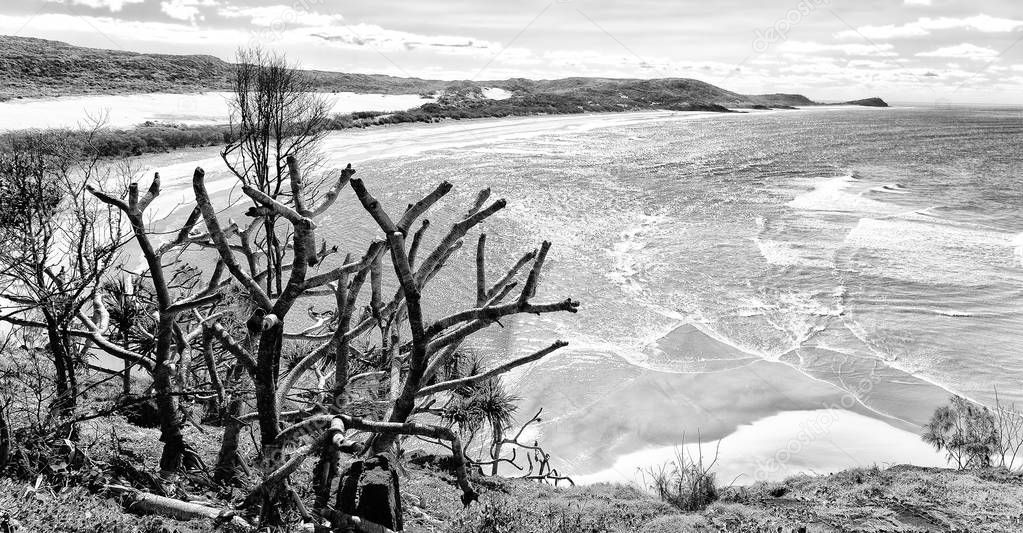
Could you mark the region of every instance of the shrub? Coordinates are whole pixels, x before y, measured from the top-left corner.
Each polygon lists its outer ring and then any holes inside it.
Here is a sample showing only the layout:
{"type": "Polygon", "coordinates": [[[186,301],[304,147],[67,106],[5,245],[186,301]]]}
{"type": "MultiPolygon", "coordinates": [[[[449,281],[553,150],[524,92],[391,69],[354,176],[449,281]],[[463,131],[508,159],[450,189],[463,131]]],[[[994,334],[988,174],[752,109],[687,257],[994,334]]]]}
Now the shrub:
{"type": "Polygon", "coordinates": [[[996,422],[998,439],[997,454],[1000,466],[1011,470],[1023,468],[1023,458],[1020,454],[1023,449],[1023,413],[1016,407],[1015,402],[1003,403],[995,389],[995,401],[994,414],[996,422]]]}
{"type": "Polygon", "coordinates": [[[688,455],[676,448],[675,459],[656,467],[651,467],[644,472],[648,488],[663,501],[684,512],[701,511],[719,498],[715,475],[712,470],[717,460],[717,449],[714,457],[709,463],[705,463],[701,444],[698,440],[698,449],[697,456],[688,455]]]}
{"type": "Polygon", "coordinates": [[[939,451],[944,450],[947,454],[947,460],[950,464],[954,462],[959,470],[970,468],[987,467],[992,466],[992,457],[998,453],[999,436],[995,417],[987,407],[980,406],[959,396],[952,396],[949,405],[940,407],[934,413],[924,429],[922,439],[939,451]]]}

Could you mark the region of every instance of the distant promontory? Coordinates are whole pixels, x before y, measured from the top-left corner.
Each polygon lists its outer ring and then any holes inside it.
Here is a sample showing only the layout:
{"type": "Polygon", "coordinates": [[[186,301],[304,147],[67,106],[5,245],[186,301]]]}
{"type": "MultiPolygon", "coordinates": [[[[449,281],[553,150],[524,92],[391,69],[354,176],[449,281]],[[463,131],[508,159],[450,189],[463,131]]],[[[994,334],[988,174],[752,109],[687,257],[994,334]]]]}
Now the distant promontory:
{"type": "MultiPolygon", "coordinates": [[[[774,94],[746,95],[729,91],[695,79],[679,78],[651,79],[586,78],[579,77],[550,80],[513,79],[481,81],[451,81],[307,70],[315,91],[387,94],[419,94],[435,97],[437,101],[416,110],[427,116],[447,118],[467,118],[661,109],[688,111],[727,111],[739,109],[785,109],[819,104],[800,94],[774,94]],[[499,89],[504,97],[498,99],[488,97],[484,90],[499,89]]],[[[0,70],[6,74],[0,84],[0,101],[21,98],[101,94],[124,94],[165,92],[188,93],[229,90],[235,65],[212,56],[153,54],[79,47],[58,41],[0,35],[0,70]]],[[[877,97],[845,102],[849,105],[886,107],[884,100],[877,97]]]]}

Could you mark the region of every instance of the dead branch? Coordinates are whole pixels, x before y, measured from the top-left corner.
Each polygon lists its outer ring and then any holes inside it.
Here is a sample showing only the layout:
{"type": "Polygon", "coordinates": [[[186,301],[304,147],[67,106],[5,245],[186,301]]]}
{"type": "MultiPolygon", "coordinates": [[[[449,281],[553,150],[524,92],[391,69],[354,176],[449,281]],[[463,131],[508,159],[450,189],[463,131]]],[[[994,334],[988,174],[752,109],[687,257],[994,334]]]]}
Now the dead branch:
{"type": "Polygon", "coordinates": [[[466,386],[504,374],[518,367],[541,359],[561,348],[568,345],[568,343],[558,340],[548,347],[527,356],[522,357],[496,367],[484,373],[457,379],[446,381],[422,388],[418,391],[417,396],[425,396],[466,386]]]}
{"type": "Polygon", "coordinates": [[[128,487],[117,485],[106,485],[106,489],[122,498],[126,511],[148,514],[156,514],[180,520],[208,519],[220,522],[226,521],[244,531],[254,531],[254,528],[243,519],[230,510],[224,510],[144,492],[128,487]]]}
{"type": "Polygon", "coordinates": [[[193,187],[197,204],[206,224],[210,238],[220,255],[221,259],[232,275],[236,279],[248,290],[253,300],[261,307],[268,310],[273,306],[269,297],[259,284],[240,267],[221,227],[205,187],[204,178],[205,174],[202,168],[196,168],[193,177],[193,187]]]}

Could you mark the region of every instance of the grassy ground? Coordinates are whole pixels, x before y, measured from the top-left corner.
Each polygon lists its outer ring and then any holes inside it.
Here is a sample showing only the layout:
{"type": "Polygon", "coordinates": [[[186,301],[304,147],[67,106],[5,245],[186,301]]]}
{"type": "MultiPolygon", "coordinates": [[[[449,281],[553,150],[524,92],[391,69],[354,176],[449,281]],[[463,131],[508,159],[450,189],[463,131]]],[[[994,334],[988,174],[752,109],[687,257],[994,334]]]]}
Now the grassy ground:
{"type": "MultiPolygon", "coordinates": [[[[475,480],[482,493],[480,501],[467,509],[461,506],[452,474],[433,466],[403,465],[402,488],[405,495],[406,531],[413,533],[607,533],[618,532],[673,533],[729,531],[744,532],[1008,532],[1023,531],[1023,475],[1002,470],[959,471],[901,466],[847,470],[833,475],[795,477],[782,482],[723,489],[721,499],[700,513],[681,513],[644,490],[626,485],[600,484],[582,487],[554,487],[523,480],[481,477],[475,480]]],[[[202,521],[183,522],[157,517],[140,517],[124,513],[118,501],[79,487],[0,480],[0,531],[4,522],[4,511],[21,524],[21,531],[176,532],[211,531],[215,524],[202,521]]],[[[105,443],[111,428],[96,426],[84,435],[95,461],[107,460],[112,452],[127,456],[153,471],[158,451],[156,430],[118,424],[116,431],[120,447],[105,443]]],[[[190,438],[209,462],[215,452],[216,434],[203,435],[193,428],[190,438]]],[[[307,487],[304,471],[296,475],[295,487],[307,487]]],[[[199,494],[200,498],[215,501],[225,495],[199,494]]]]}
{"type": "Polygon", "coordinates": [[[676,533],[730,531],[745,532],[966,532],[1023,532],[1023,475],[996,470],[966,472],[898,466],[887,469],[854,469],[831,475],[794,477],[782,483],[766,483],[724,490],[722,499],[700,513],[683,514],[662,503],[644,491],[623,485],[599,485],[559,489],[524,481],[499,481],[491,484],[478,505],[468,510],[457,509],[449,499],[437,500],[427,495],[439,492],[427,481],[412,479],[406,484],[409,492],[421,495],[423,506],[414,508],[409,531],[442,531],[454,533],[615,532],[676,533]]]}
{"type": "MultiPolygon", "coordinates": [[[[580,487],[554,487],[530,481],[479,476],[473,480],[481,493],[480,501],[467,509],[462,507],[452,474],[430,462],[412,459],[402,462],[401,480],[408,533],[679,533],[724,531],[745,532],[1014,532],[1023,531],[1023,473],[995,469],[964,471],[904,466],[854,469],[830,475],[793,477],[783,482],[720,489],[721,498],[700,513],[682,513],[639,487],[603,484],[580,487]]],[[[214,523],[199,521],[186,522],[126,514],[118,501],[102,492],[103,483],[124,483],[109,473],[120,459],[146,472],[156,472],[160,453],[159,430],[129,424],[124,417],[116,416],[83,422],[76,454],[53,451],[39,483],[34,473],[17,481],[0,478],[0,532],[7,533],[4,520],[16,520],[26,532],[192,532],[213,530],[214,523]]],[[[213,464],[220,444],[220,428],[188,425],[185,437],[207,464],[213,464]]],[[[241,500],[247,492],[243,487],[229,491],[200,489],[194,484],[189,496],[225,510],[241,500]]],[[[293,485],[307,501],[311,500],[310,463],[293,475],[293,485]]],[[[253,438],[243,432],[241,453],[250,457],[255,453],[253,438]]],[[[405,448],[412,450],[416,445],[410,441],[405,448]]]]}

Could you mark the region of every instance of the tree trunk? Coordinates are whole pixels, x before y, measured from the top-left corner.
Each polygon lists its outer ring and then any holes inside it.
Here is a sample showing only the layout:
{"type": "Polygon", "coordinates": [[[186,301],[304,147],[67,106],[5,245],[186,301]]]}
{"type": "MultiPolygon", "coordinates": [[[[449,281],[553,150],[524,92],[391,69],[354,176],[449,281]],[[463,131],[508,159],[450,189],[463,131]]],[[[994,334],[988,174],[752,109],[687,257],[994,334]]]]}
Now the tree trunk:
{"type": "Polygon", "coordinates": [[[125,360],[124,363],[124,368],[122,374],[122,391],[123,395],[127,397],[131,394],[131,370],[132,366],[129,361],[125,360]]]}
{"type": "MultiPolygon", "coordinates": [[[[78,390],[75,362],[70,349],[70,340],[65,328],[62,328],[51,312],[44,312],[48,341],[55,368],[56,387],[57,397],[52,406],[54,412],[61,417],[68,419],[72,418],[77,404],[78,390]]],[[[77,439],[77,431],[72,427],[71,434],[73,439],[77,439]]]]}
{"type": "MultiPolygon", "coordinates": [[[[226,394],[223,383],[219,375],[217,368],[217,362],[214,355],[213,342],[213,336],[211,328],[204,327],[202,341],[202,352],[210,383],[216,395],[216,408],[218,415],[223,416],[227,405],[226,394]]],[[[229,381],[233,381],[232,377],[228,376],[229,381]]]]}
{"type": "Polygon", "coordinates": [[[182,431],[185,420],[181,411],[177,387],[179,383],[174,365],[169,360],[173,339],[172,331],[174,318],[173,314],[161,313],[157,334],[156,359],[154,369],[153,382],[156,393],[156,402],[159,413],[161,429],[161,440],[164,444],[160,465],[161,471],[170,473],[179,471],[182,465],[185,447],[182,431]]]}
{"type": "Polygon", "coordinates": [[[0,409],[0,477],[2,477],[10,456],[10,430],[7,423],[3,409],[0,409]]]}
{"type": "MultiPolygon", "coordinates": [[[[238,449],[240,432],[243,427],[242,423],[238,422],[238,417],[242,415],[242,411],[244,407],[244,397],[240,394],[235,394],[229,399],[224,416],[225,428],[214,473],[214,480],[223,484],[232,484],[238,481],[237,475],[239,468],[246,468],[242,464],[238,449]]],[[[239,362],[232,366],[228,379],[230,384],[237,388],[244,384],[245,378],[245,369],[239,362]]]]}
{"type": "Polygon", "coordinates": [[[257,410],[259,415],[261,446],[264,453],[264,459],[270,466],[276,466],[278,458],[266,455],[280,430],[280,419],[276,399],[276,395],[284,327],[283,323],[279,320],[267,326],[260,335],[257,358],[257,368],[254,377],[257,410]]]}
{"type": "Polygon", "coordinates": [[[491,476],[497,476],[498,474],[499,460],[501,456],[503,447],[502,442],[504,438],[503,435],[503,429],[499,426],[494,426],[491,459],[494,461],[491,470],[491,476]]]}
{"type": "Polygon", "coordinates": [[[312,487],[315,495],[314,510],[318,513],[329,505],[335,482],[339,473],[340,453],[336,448],[329,443],[320,450],[319,459],[313,469],[312,487]]]}
{"type": "MultiPolygon", "coordinates": [[[[122,375],[122,394],[126,397],[131,396],[131,372],[132,364],[127,360],[125,360],[122,375]]],[[[132,325],[126,320],[120,320],[119,325],[120,332],[122,339],[122,343],[125,350],[130,350],[130,345],[129,336],[132,325]]],[[[127,306],[126,300],[122,295],[121,304],[122,310],[126,310],[127,306]]]]}
{"type": "Polygon", "coordinates": [[[176,380],[174,367],[165,361],[158,364],[154,370],[154,387],[157,392],[156,402],[161,420],[161,440],[164,444],[160,462],[160,469],[164,472],[176,472],[180,470],[185,450],[182,428],[184,424],[184,417],[180,409],[179,398],[174,392],[174,385],[176,380]]]}

